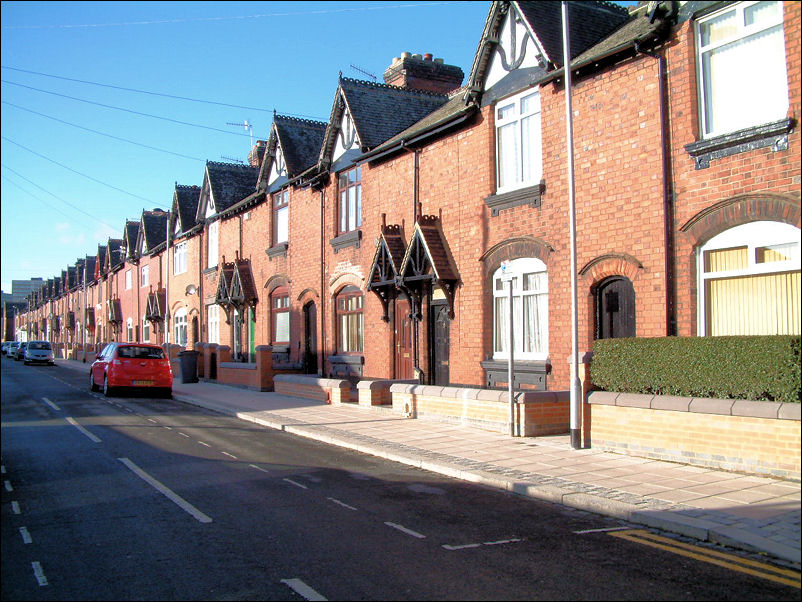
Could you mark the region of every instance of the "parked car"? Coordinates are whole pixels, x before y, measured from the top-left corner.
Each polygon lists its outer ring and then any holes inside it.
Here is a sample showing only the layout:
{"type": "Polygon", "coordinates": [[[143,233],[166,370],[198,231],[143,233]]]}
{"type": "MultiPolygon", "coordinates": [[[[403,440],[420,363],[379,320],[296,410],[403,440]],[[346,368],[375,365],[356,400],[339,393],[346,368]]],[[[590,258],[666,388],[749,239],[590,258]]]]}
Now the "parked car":
{"type": "Polygon", "coordinates": [[[6,353],[7,357],[15,359],[16,354],[19,346],[19,342],[13,341],[9,343],[6,353]]]}
{"type": "Polygon", "coordinates": [[[46,341],[36,340],[27,343],[24,359],[25,365],[39,363],[55,365],[53,350],[50,342],[46,341]]]}
{"type": "Polygon", "coordinates": [[[117,342],[106,345],[90,368],[90,390],[97,391],[101,386],[105,396],[110,396],[115,389],[122,388],[143,389],[161,393],[169,398],[172,394],[173,375],[169,360],[161,346],[143,343],[124,343],[117,342]]]}
{"type": "Polygon", "coordinates": [[[7,351],[9,344],[9,342],[5,341],[4,341],[0,347],[0,353],[3,355],[5,355],[7,351]]]}
{"type": "Polygon", "coordinates": [[[20,342],[14,357],[15,361],[19,361],[24,359],[26,349],[27,345],[27,342],[20,342]]]}

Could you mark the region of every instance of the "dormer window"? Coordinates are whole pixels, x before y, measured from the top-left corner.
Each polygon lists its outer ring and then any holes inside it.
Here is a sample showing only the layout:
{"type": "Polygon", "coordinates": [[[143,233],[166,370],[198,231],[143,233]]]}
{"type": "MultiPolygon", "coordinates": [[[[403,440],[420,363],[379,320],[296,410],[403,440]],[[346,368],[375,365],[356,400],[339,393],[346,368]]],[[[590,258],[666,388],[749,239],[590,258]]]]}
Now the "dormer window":
{"type": "Polygon", "coordinates": [[[524,92],[500,101],[496,105],[495,119],[496,133],[497,193],[501,193],[538,184],[542,177],[542,156],[541,111],[540,95],[538,90],[530,89],[524,92]]]}
{"type": "Polygon", "coordinates": [[[353,231],[361,227],[361,210],[362,206],[361,191],[361,167],[357,167],[340,173],[338,181],[339,207],[339,234],[353,231]]]}

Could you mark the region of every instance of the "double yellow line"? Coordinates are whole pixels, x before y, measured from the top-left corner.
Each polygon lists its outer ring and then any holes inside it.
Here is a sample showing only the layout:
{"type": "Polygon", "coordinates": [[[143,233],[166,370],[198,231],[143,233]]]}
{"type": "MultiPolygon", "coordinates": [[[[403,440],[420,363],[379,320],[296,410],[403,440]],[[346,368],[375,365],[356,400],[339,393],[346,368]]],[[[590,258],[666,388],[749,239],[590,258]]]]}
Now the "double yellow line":
{"type": "Polygon", "coordinates": [[[800,589],[800,573],[792,570],[778,567],[714,550],[688,544],[654,534],[645,530],[625,530],[608,533],[612,536],[684,556],[733,570],[800,589]]]}

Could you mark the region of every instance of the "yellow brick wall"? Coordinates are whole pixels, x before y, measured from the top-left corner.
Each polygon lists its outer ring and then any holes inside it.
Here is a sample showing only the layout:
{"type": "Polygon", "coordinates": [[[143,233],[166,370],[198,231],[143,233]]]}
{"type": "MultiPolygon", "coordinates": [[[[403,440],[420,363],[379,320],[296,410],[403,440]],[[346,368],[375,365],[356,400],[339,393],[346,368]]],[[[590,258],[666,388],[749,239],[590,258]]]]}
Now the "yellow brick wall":
{"type": "Polygon", "coordinates": [[[801,470],[800,421],[789,420],[680,412],[595,404],[591,408],[591,447],[699,465],[799,479],[801,470]]]}

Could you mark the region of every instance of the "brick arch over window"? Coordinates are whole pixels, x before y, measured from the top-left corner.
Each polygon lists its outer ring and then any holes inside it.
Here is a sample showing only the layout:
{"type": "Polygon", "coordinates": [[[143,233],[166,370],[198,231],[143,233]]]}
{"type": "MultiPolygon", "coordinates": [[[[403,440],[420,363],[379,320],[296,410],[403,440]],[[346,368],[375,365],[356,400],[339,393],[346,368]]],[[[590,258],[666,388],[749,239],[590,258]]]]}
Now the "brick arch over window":
{"type": "Polygon", "coordinates": [[[644,268],[642,263],[634,257],[627,254],[619,253],[612,253],[599,256],[593,259],[583,266],[579,271],[579,276],[592,288],[607,278],[613,276],[624,276],[634,283],[644,268]]]}
{"type": "Polygon", "coordinates": [[[320,296],[316,290],[312,288],[306,288],[297,296],[296,300],[303,305],[310,300],[319,300],[320,296]]]}
{"type": "Polygon", "coordinates": [[[364,290],[363,284],[364,278],[354,273],[345,273],[337,276],[329,281],[329,293],[333,296],[342,288],[347,285],[351,285],[355,286],[361,290],[364,290]]]}
{"type": "Polygon", "coordinates": [[[531,257],[539,259],[548,265],[550,255],[555,251],[553,247],[540,239],[532,237],[521,237],[506,240],[492,247],[480,258],[484,266],[485,276],[489,279],[500,266],[503,261],[531,257]]]}
{"type": "Polygon", "coordinates": [[[282,274],[271,276],[265,283],[264,287],[268,292],[269,296],[276,288],[281,287],[289,287],[289,280],[286,275],[282,274]]]}
{"type": "Polygon", "coordinates": [[[755,221],[776,221],[799,227],[802,216],[800,208],[800,199],[789,195],[769,194],[749,194],[726,199],[699,212],[679,228],[690,240],[696,246],[703,244],[718,234],[733,227],[755,221]]]}

